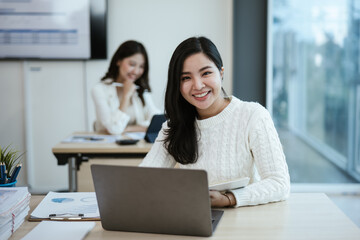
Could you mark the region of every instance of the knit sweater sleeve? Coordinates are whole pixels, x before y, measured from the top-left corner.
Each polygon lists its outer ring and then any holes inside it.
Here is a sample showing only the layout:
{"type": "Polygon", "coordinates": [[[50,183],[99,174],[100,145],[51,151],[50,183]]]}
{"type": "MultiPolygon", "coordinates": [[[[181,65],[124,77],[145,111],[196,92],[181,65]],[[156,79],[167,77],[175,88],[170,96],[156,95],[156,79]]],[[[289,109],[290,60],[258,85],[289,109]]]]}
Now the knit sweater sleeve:
{"type": "Polygon", "coordinates": [[[167,129],[167,122],[163,123],[162,128],[151,149],[146,156],[142,162],[139,166],[142,167],[155,167],[172,168],[175,166],[176,162],[173,157],[169,154],[164,145],[165,133],[165,129],[167,129]]]}
{"type": "Polygon", "coordinates": [[[260,176],[260,181],[251,184],[244,188],[232,191],[236,199],[236,207],[240,206],[264,204],[270,202],[285,200],[288,196],[290,191],[290,179],[288,169],[282,147],[280,141],[269,112],[264,107],[259,107],[252,115],[249,122],[248,133],[248,140],[250,149],[257,169],[260,176]]]}
{"type": "Polygon", "coordinates": [[[92,90],[92,96],[95,106],[96,111],[97,113],[98,119],[110,134],[121,134],[126,127],[130,119],[130,116],[118,109],[114,110],[109,105],[109,97],[106,90],[101,84],[97,84],[92,90]]]}

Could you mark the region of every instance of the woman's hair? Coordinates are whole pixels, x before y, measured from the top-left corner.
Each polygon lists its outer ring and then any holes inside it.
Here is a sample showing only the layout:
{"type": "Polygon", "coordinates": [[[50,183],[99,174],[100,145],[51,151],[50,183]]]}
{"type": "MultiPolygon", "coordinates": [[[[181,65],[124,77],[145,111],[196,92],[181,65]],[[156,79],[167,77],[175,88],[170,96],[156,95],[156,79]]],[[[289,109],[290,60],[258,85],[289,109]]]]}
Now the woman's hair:
{"type": "Polygon", "coordinates": [[[113,81],[118,77],[119,73],[119,68],[117,64],[118,61],[131,56],[138,53],[142,54],[145,60],[144,65],[144,71],[141,77],[134,82],[139,88],[137,91],[140,98],[144,106],[146,101],[144,101],[143,94],[145,90],[150,92],[151,90],[149,84],[149,79],[148,74],[149,70],[149,66],[147,53],[145,48],[142,44],[138,42],[133,40],[129,40],[121,44],[114,54],[111,60],[108,70],[105,75],[101,78],[101,82],[102,81],[109,79],[113,81]]]}
{"type": "Polygon", "coordinates": [[[192,37],[182,42],[175,50],[170,60],[168,72],[168,80],[165,97],[165,113],[168,120],[169,129],[167,129],[165,133],[166,137],[164,143],[167,150],[174,158],[179,163],[184,164],[195,163],[198,158],[198,145],[196,121],[195,121],[198,114],[196,108],[185,100],[181,94],[180,89],[181,77],[184,61],[190,56],[198,53],[202,53],[208,57],[216,66],[220,72],[223,65],[221,57],[215,45],[208,39],[204,37],[192,37]]]}

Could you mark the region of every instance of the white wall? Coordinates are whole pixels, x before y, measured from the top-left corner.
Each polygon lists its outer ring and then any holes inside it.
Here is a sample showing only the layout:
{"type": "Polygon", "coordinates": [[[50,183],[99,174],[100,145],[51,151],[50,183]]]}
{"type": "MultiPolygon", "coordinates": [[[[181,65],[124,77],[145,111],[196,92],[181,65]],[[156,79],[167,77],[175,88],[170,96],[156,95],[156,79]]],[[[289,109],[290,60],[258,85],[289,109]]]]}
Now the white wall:
{"type": "Polygon", "coordinates": [[[30,184],[32,192],[45,192],[51,190],[62,190],[67,188],[68,181],[67,166],[58,166],[55,158],[51,152],[51,148],[64,137],[75,131],[90,130],[95,117],[94,107],[90,95],[91,88],[104,74],[107,69],[109,61],[113,53],[122,42],[131,39],[137,40],[143,43],[148,52],[150,64],[150,79],[155,103],[162,109],[167,76],[168,64],[172,53],[177,45],[186,38],[193,36],[205,36],[211,39],[217,46],[222,56],[225,70],[224,86],[228,93],[232,93],[232,0],[187,0],[179,1],[157,0],[108,0],[108,60],[84,61],[0,61],[0,108],[2,115],[0,119],[0,146],[12,143],[20,150],[28,152],[24,170],[20,174],[19,185],[30,184]],[[26,167],[29,171],[29,176],[26,175],[26,167]]]}
{"type": "MultiPolygon", "coordinates": [[[[166,85],[168,64],[172,54],[178,44],[182,41],[189,37],[196,36],[205,36],[209,38],[216,44],[223,59],[225,70],[224,87],[230,94],[232,90],[232,0],[186,0],[180,1],[158,0],[109,0],[108,5],[108,57],[110,60],[113,54],[121,43],[127,40],[133,39],[142,42],[146,48],[149,56],[150,70],[150,80],[155,102],[159,108],[163,109],[163,101],[166,85]]],[[[87,71],[91,70],[94,74],[88,74],[88,78],[89,90],[105,73],[109,62],[107,61],[101,66],[94,64],[94,67],[98,67],[96,72],[87,66],[87,71]]],[[[89,97],[89,124],[91,125],[95,117],[94,107],[89,97]]]]}
{"type": "MultiPolygon", "coordinates": [[[[23,81],[23,64],[20,62],[0,62],[0,127],[0,145],[2,148],[8,146],[10,143],[12,148],[17,149],[22,152],[25,150],[25,139],[24,135],[25,129],[24,109],[23,102],[24,104],[23,81]]],[[[24,184],[27,177],[26,172],[22,169],[18,179],[19,184],[24,184]]],[[[24,163],[22,168],[26,169],[26,164],[24,163]]]]}

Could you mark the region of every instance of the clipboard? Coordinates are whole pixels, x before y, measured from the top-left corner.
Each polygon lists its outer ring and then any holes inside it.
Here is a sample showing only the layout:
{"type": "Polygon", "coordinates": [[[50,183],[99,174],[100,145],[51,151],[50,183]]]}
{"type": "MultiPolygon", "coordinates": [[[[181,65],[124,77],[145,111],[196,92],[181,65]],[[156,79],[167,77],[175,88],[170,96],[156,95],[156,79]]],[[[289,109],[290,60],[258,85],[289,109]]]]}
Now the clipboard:
{"type": "Polygon", "coordinates": [[[75,192],[67,193],[49,192],[40,203],[29,216],[28,221],[34,222],[46,220],[49,221],[100,221],[100,216],[96,197],[95,192],[75,192]]]}
{"type": "Polygon", "coordinates": [[[88,218],[64,217],[59,217],[53,218],[55,217],[43,218],[37,218],[30,215],[28,219],[29,222],[33,222],[50,221],[100,221],[100,217],[88,218]]]}

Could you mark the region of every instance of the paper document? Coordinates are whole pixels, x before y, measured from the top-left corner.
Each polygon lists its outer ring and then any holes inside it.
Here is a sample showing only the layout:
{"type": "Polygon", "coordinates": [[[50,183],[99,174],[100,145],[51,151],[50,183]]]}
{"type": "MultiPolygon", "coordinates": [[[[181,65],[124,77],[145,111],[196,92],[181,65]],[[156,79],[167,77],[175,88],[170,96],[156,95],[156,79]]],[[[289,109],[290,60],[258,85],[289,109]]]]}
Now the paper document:
{"type": "Polygon", "coordinates": [[[235,179],[233,180],[219,183],[213,184],[210,185],[209,188],[211,190],[223,191],[235,189],[247,186],[249,182],[249,178],[248,177],[244,177],[244,178],[235,179]]]}
{"type": "MultiPolygon", "coordinates": [[[[100,219],[100,216],[96,197],[95,192],[85,192],[65,193],[49,192],[32,213],[29,218],[34,219],[38,218],[43,219],[51,219],[50,214],[55,218],[66,218],[70,217],[74,218],[69,220],[80,220],[75,218],[81,216],[82,219],[91,218],[96,218],[100,219]]],[[[52,219],[55,220],[59,219],[52,219]]]]}
{"type": "Polygon", "coordinates": [[[63,143],[112,143],[119,139],[122,139],[121,135],[100,135],[94,134],[96,135],[74,135],[62,140],[63,143]]]}
{"type": "Polygon", "coordinates": [[[95,226],[95,222],[69,222],[47,221],[43,221],[37,225],[34,229],[25,236],[22,240],[34,240],[43,239],[60,240],[69,239],[76,240],[80,240],[84,238],[95,226]]]}
{"type": "Polygon", "coordinates": [[[145,135],[145,132],[128,132],[123,134],[132,139],[139,140],[144,139],[145,135]]]}

